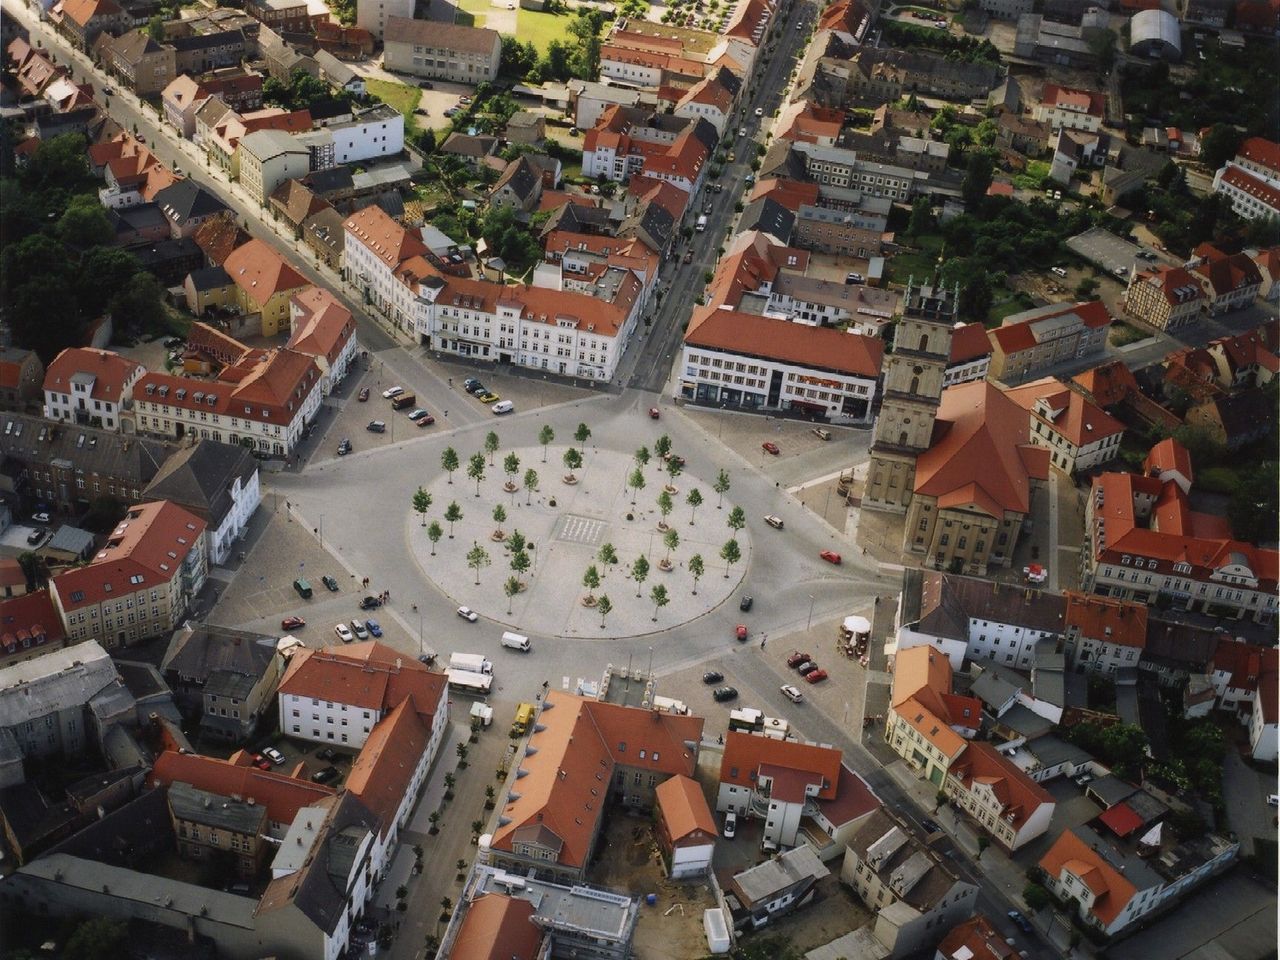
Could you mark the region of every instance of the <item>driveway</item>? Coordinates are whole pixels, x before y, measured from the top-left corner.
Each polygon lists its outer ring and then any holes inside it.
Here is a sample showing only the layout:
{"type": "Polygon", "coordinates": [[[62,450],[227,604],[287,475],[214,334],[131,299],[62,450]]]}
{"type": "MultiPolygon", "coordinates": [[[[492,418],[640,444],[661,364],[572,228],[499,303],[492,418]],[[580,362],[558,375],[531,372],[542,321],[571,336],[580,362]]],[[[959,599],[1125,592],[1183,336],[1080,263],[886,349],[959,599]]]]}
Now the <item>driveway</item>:
{"type": "Polygon", "coordinates": [[[1241,839],[1241,856],[1246,856],[1253,852],[1253,838],[1265,836],[1274,840],[1276,836],[1275,816],[1276,808],[1266,805],[1266,798],[1276,792],[1275,772],[1265,773],[1249,766],[1235,749],[1228,749],[1225,761],[1222,787],[1228,825],[1241,839]]]}

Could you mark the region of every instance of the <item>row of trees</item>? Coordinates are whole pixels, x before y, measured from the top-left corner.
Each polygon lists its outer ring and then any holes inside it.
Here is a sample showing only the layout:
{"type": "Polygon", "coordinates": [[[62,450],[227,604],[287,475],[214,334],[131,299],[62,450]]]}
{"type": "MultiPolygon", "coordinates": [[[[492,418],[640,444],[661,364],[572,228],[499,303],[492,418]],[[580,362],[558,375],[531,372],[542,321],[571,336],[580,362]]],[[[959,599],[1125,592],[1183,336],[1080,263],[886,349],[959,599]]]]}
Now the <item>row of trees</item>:
{"type": "Polygon", "coordinates": [[[511,79],[539,83],[549,80],[564,81],[575,78],[594,80],[599,72],[602,27],[608,18],[603,11],[580,9],[572,17],[567,27],[568,37],[564,40],[554,39],[549,42],[545,53],[540,55],[532,41],[522,41],[514,36],[504,35],[501,40],[500,73],[511,79]]]}

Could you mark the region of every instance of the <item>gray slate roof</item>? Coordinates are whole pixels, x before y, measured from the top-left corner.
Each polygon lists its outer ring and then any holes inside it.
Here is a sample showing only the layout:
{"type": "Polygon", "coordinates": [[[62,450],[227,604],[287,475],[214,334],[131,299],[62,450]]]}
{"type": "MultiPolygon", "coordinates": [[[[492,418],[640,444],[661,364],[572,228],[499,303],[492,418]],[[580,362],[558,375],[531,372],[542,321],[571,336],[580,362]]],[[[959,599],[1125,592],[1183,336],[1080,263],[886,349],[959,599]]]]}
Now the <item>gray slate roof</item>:
{"type": "Polygon", "coordinates": [[[213,194],[206,190],[193,180],[183,179],[157,192],[154,202],[173,223],[182,223],[195,217],[206,217],[227,209],[226,205],[213,194]]]}
{"type": "Polygon", "coordinates": [[[86,706],[100,692],[118,683],[117,671],[106,651],[93,640],[51,652],[37,658],[0,669],[0,727],[12,727],[36,717],[42,717],[56,711],[86,706]]]}
{"type": "Polygon", "coordinates": [[[174,444],[138,437],[123,439],[116,433],[92,428],[53,423],[36,416],[6,413],[0,415],[0,455],[26,464],[43,463],[60,460],[86,473],[114,477],[141,488],[157,474],[161,466],[178,447],[174,444]]]}
{"type": "Polygon", "coordinates": [[[189,623],[173,634],[161,663],[161,670],[200,683],[207,683],[213,674],[224,671],[259,679],[275,657],[277,637],[197,623],[189,623]]]}
{"type": "Polygon", "coordinates": [[[734,882],[743,895],[753,904],[759,903],[774,894],[785,890],[807,878],[819,880],[828,876],[829,872],[813,849],[806,844],[795,848],[781,855],[734,875],[734,882]]]}
{"type": "Polygon", "coordinates": [[[146,493],[150,498],[170,500],[191,510],[206,520],[212,529],[219,529],[234,505],[230,491],[234,480],[238,478],[243,486],[249,482],[258,469],[257,462],[243,446],[223,443],[206,439],[191,447],[183,449],[168,459],[148,485],[146,493]]]}
{"type": "Polygon", "coordinates": [[[84,555],[92,548],[94,541],[93,535],[87,531],[70,525],[65,525],[57,529],[52,538],[40,549],[63,552],[75,555],[84,555]]]}

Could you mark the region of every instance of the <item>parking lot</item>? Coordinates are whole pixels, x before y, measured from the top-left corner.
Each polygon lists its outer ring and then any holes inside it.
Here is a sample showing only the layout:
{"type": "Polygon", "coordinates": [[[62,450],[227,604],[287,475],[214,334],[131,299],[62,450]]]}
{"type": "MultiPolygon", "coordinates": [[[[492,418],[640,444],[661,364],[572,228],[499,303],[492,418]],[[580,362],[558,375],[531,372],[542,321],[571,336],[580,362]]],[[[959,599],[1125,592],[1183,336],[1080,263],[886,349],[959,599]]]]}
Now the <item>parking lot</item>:
{"type": "Polygon", "coordinates": [[[1101,228],[1095,228],[1067,240],[1067,246],[1074,252],[1107,273],[1117,277],[1123,276],[1126,280],[1130,270],[1136,267],[1140,269],[1158,261],[1160,255],[1153,249],[1140,246],[1101,228]]]}

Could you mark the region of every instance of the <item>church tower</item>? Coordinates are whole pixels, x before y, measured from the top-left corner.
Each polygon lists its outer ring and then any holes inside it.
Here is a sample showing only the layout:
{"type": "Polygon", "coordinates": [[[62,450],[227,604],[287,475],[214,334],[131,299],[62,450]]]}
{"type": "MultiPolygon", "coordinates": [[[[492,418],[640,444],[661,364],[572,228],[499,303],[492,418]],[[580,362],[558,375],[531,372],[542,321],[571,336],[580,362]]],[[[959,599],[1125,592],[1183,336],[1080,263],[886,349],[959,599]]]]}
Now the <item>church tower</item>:
{"type": "Polygon", "coordinates": [[[862,504],[864,508],[904,514],[912,495],[916,458],[930,446],[936,413],[940,402],[946,368],[948,364],[958,289],[948,290],[941,286],[917,285],[909,281],[904,300],[904,316],[897,324],[892,351],[886,358],[881,408],[875,424],[870,461],[862,504]]]}

